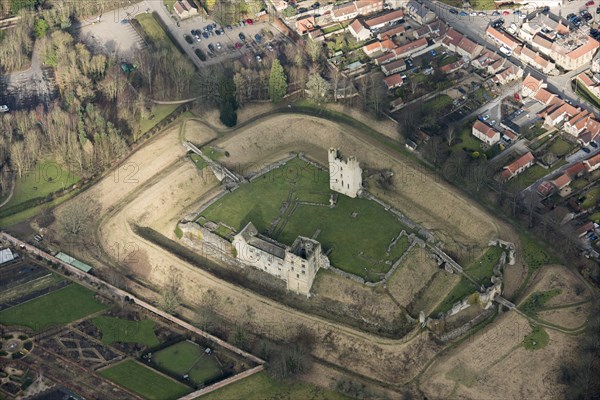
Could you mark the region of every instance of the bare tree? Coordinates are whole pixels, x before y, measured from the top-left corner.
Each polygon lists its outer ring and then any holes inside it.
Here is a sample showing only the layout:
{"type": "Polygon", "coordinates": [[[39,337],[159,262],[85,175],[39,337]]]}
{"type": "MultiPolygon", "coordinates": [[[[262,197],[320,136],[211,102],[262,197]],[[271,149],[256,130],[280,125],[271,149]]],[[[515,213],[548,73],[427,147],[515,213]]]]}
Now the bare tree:
{"type": "Polygon", "coordinates": [[[167,281],[161,292],[161,308],[168,313],[172,313],[180,306],[183,293],[182,284],[182,274],[174,266],[170,266],[168,272],[167,281]]]}
{"type": "Polygon", "coordinates": [[[93,222],[101,210],[101,205],[96,199],[88,195],[84,195],[69,201],[56,217],[59,222],[59,227],[64,234],[72,236],[76,236],[90,233],[93,222]]]}
{"type": "Polygon", "coordinates": [[[453,143],[456,136],[456,127],[453,125],[448,125],[447,129],[446,130],[446,139],[448,143],[448,146],[452,146],[452,142],[453,143]]]}

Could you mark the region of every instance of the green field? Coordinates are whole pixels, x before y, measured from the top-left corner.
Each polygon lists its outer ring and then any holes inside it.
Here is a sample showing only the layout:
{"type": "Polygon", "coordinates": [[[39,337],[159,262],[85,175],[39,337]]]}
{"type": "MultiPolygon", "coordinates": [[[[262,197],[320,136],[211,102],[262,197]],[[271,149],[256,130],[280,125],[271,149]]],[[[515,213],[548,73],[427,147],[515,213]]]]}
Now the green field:
{"type": "Polygon", "coordinates": [[[537,242],[535,238],[528,234],[523,233],[519,235],[519,240],[521,244],[521,250],[525,261],[530,271],[532,271],[544,265],[549,264],[554,262],[558,263],[559,261],[548,252],[541,244],[537,242]]]}
{"type": "Polygon", "coordinates": [[[499,261],[501,255],[503,251],[500,247],[493,246],[489,248],[484,255],[477,260],[466,267],[465,271],[473,278],[477,281],[486,285],[490,285],[489,279],[493,274],[493,269],[499,261]]]}
{"type": "Polygon", "coordinates": [[[152,360],[158,367],[175,375],[181,376],[188,374],[191,381],[197,385],[201,385],[205,382],[219,376],[222,372],[214,355],[206,355],[203,348],[196,344],[188,341],[183,341],[157,352],[152,355],[152,360]]]}
{"type": "Polygon", "coordinates": [[[163,120],[177,109],[180,105],[157,105],[152,106],[152,112],[145,117],[141,119],[140,124],[140,132],[136,139],[143,135],[163,120]]]}
{"type": "Polygon", "coordinates": [[[189,156],[191,160],[199,170],[201,170],[207,166],[206,160],[205,162],[204,159],[198,155],[194,153],[190,153],[189,156]]]}
{"type": "Polygon", "coordinates": [[[431,313],[432,316],[436,316],[440,313],[445,313],[451,310],[453,305],[457,302],[460,301],[471,294],[477,291],[477,289],[473,283],[465,277],[461,277],[461,280],[457,283],[446,297],[443,302],[439,304],[437,308],[431,313]]]}
{"type": "Polygon", "coordinates": [[[152,13],[146,14],[141,14],[135,17],[142,27],[148,39],[153,43],[155,47],[169,46],[171,42],[169,38],[163,29],[160,25],[156,20],[152,13]]]}
{"type": "Polygon", "coordinates": [[[136,393],[149,400],[174,400],[192,391],[191,389],[184,385],[160,374],[152,369],[132,360],[127,360],[99,372],[100,375],[136,393]]]}
{"type": "Polygon", "coordinates": [[[84,317],[93,313],[103,310],[106,307],[94,298],[95,292],[76,284],[72,284],[66,287],[0,312],[0,323],[6,325],[19,325],[29,327],[35,331],[39,331],[55,325],[62,325],[84,317]]]}
{"type": "MultiPolygon", "coordinates": [[[[376,203],[365,199],[353,199],[340,194],[335,208],[295,203],[301,201],[328,205],[331,192],[329,188],[329,174],[299,159],[293,159],[285,165],[266,174],[252,183],[241,186],[209,207],[201,214],[200,223],[205,219],[216,222],[222,222],[239,230],[249,222],[253,223],[259,231],[290,246],[297,236],[313,237],[320,242],[325,250],[332,249],[329,255],[332,265],[344,270],[374,281],[380,279],[380,274],[387,272],[391,267],[391,263],[401,255],[394,247],[389,254],[385,252],[393,240],[404,228],[398,220],[376,203]],[[271,224],[277,217],[282,212],[281,217],[273,229],[271,224]],[[286,210],[281,205],[289,199],[291,204],[286,210]]],[[[396,246],[406,246],[401,240],[396,246]]]]}
{"type": "Polygon", "coordinates": [[[114,317],[100,316],[92,319],[93,324],[102,332],[102,342],[106,344],[110,344],[115,342],[136,343],[149,347],[157,346],[160,343],[154,332],[155,321],[147,319],[140,321],[130,321],[114,317]]]}
{"type": "Polygon", "coordinates": [[[523,341],[524,347],[529,350],[537,350],[542,348],[546,346],[549,341],[549,337],[546,331],[540,325],[535,325],[531,333],[526,336],[523,341]]]}
{"type": "Polygon", "coordinates": [[[273,379],[265,372],[260,372],[256,374],[212,392],[198,398],[197,400],[231,400],[235,399],[254,400],[276,399],[287,400],[345,400],[350,398],[336,392],[320,388],[306,383],[293,381],[277,381],[273,379]]]}
{"type": "Polygon", "coordinates": [[[54,192],[68,188],[79,181],[79,177],[75,175],[73,169],[61,165],[51,160],[41,160],[31,170],[20,178],[16,178],[12,199],[3,207],[8,208],[32,199],[45,197],[54,192]]]}
{"type": "Polygon", "coordinates": [[[519,306],[519,309],[525,313],[531,316],[535,316],[539,310],[543,309],[546,303],[551,299],[561,293],[561,289],[552,289],[554,290],[540,292],[536,292],[530,295],[524,303],[519,306]]]}

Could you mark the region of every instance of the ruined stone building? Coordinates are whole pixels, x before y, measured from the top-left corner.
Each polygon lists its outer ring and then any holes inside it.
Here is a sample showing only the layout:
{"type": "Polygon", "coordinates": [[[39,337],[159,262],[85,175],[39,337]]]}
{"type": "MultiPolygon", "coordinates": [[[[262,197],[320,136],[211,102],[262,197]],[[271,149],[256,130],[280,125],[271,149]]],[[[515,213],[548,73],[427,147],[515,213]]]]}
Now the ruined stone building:
{"type": "Polygon", "coordinates": [[[353,198],[357,197],[362,188],[362,170],[358,161],[355,157],[349,157],[345,160],[343,160],[338,149],[330,148],[328,155],[330,179],[330,189],[353,198]]]}
{"type": "Polygon", "coordinates": [[[322,267],[328,267],[329,262],[326,256],[322,253],[321,244],[315,240],[300,236],[296,239],[290,247],[258,233],[256,227],[250,222],[235,236],[232,243],[236,251],[236,258],[245,265],[252,266],[286,281],[288,290],[309,296],[312,285],[318,270],[322,267]]]}

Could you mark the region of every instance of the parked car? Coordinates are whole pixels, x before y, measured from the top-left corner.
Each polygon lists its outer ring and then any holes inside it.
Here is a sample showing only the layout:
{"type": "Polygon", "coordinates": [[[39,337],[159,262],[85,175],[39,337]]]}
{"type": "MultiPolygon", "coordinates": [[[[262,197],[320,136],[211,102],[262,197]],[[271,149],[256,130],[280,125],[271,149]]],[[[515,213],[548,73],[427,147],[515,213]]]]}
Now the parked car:
{"type": "Polygon", "coordinates": [[[431,51],[430,49],[430,53],[434,58],[437,54],[436,52],[433,48],[431,51]]]}
{"type": "Polygon", "coordinates": [[[589,1],[584,4],[588,7],[595,5],[595,2],[592,0],[589,1]]]}
{"type": "Polygon", "coordinates": [[[458,14],[463,17],[469,16],[468,15],[468,13],[464,11],[462,11],[458,14]]]}
{"type": "Polygon", "coordinates": [[[571,13],[566,16],[567,20],[570,20],[576,16],[574,13],[571,13]]]}
{"type": "Polygon", "coordinates": [[[238,35],[241,41],[244,42],[246,40],[246,36],[242,33],[238,33],[240,34],[238,35]]]}
{"type": "Polygon", "coordinates": [[[476,15],[481,16],[486,16],[487,14],[485,12],[481,11],[476,15]]]}
{"type": "Polygon", "coordinates": [[[303,7],[298,9],[298,13],[305,13],[309,11],[307,8],[303,7]]]}
{"type": "Polygon", "coordinates": [[[589,13],[587,13],[582,16],[584,20],[588,21],[588,22],[593,19],[593,16],[589,13]]]}
{"type": "Polygon", "coordinates": [[[209,38],[209,34],[205,31],[203,32],[202,33],[202,38],[203,36],[206,40],[207,39],[209,38]]]}
{"type": "Polygon", "coordinates": [[[511,14],[510,13],[509,11],[505,11],[501,14],[506,16],[511,14]]]}
{"type": "Polygon", "coordinates": [[[219,41],[217,44],[216,42],[216,49],[220,51],[222,49],[222,45],[219,41]]]}
{"type": "Polygon", "coordinates": [[[267,47],[268,51],[272,52],[274,51],[274,47],[273,49],[272,45],[268,44],[270,45],[267,45],[267,47]]]}
{"type": "Polygon", "coordinates": [[[192,44],[193,42],[192,36],[186,34],[185,36],[184,34],[184,38],[188,44],[192,44]]]}
{"type": "Polygon", "coordinates": [[[584,152],[589,154],[591,151],[589,148],[585,147],[584,146],[581,150],[584,152]]]}
{"type": "Polygon", "coordinates": [[[253,24],[253,20],[251,19],[247,19],[246,22],[248,25],[252,25],[253,24]]]}
{"type": "Polygon", "coordinates": [[[497,11],[493,11],[491,15],[494,16],[499,16],[500,14],[501,13],[497,11]]]}
{"type": "Polygon", "coordinates": [[[320,3],[319,2],[315,2],[311,7],[311,8],[316,9],[320,7],[320,3]]]}
{"type": "Polygon", "coordinates": [[[472,16],[477,16],[477,12],[473,11],[471,11],[469,15],[472,16]]]}
{"type": "Polygon", "coordinates": [[[211,42],[208,46],[209,51],[214,53],[215,51],[215,47],[211,42]]]}
{"type": "Polygon", "coordinates": [[[9,110],[8,106],[6,105],[0,105],[0,112],[8,112],[9,110]]]}
{"type": "Polygon", "coordinates": [[[490,117],[489,114],[487,114],[482,117],[483,121],[487,121],[490,117]]]}
{"type": "Polygon", "coordinates": [[[596,13],[596,14],[600,14],[600,5],[598,8],[597,6],[596,13]]]}
{"type": "Polygon", "coordinates": [[[256,59],[258,62],[262,62],[262,59],[260,55],[256,55],[256,59]]]}
{"type": "Polygon", "coordinates": [[[237,49],[241,49],[243,45],[239,42],[236,42],[235,44],[235,48],[237,49]]]}
{"type": "Polygon", "coordinates": [[[515,10],[514,9],[513,14],[518,15],[522,14],[521,13],[521,11],[517,9],[518,10],[515,10]]]}
{"type": "Polygon", "coordinates": [[[233,31],[233,27],[231,25],[227,25],[226,28],[226,29],[231,31],[232,29],[233,31]]]}
{"type": "Polygon", "coordinates": [[[262,39],[262,36],[260,34],[256,34],[254,37],[254,39],[255,39],[257,43],[261,43],[262,39]]]}
{"type": "Polygon", "coordinates": [[[458,11],[456,9],[450,8],[449,11],[451,14],[457,15],[458,13],[458,11]]]}
{"type": "Polygon", "coordinates": [[[595,141],[591,141],[590,144],[590,146],[594,148],[598,148],[598,145],[595,141]]]}

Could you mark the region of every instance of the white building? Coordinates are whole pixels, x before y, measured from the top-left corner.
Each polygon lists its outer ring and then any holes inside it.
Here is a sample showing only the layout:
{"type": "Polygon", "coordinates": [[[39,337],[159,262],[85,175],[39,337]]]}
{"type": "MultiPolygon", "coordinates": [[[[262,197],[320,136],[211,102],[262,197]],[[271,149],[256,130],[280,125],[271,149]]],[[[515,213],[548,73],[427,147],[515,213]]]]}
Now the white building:
{"type": "Polygon", "coordinates": [[[279,278],[286,282],[288,290],[309,296],[313,282],[320,267],[328,267],[328,259],[322,252],[320,243],[315,240],[299,236],[289,248],[284,245],[259,233],[254,225],[250,222],[235,236],[232,243],[236,251],[236,258],[245,265],[252,266],[279,278]]]}
{"type": "Polygon", "coordinates": [[[362,188],[362,170],[358,161],[355,157],[350,157],[346,160],[342,159],[339,152],[339,149],[331,148],[330,147],[328,155],[330,179],[330,189],[353,198],[357,197],[362,188]]]}
{"type": "Polygon", "coordinates": [[[11,250],[7,248],[5,249],[0,250],[0,264],[2,264],[11,261],[15,259],[15,257],[11,251],[11,250]]]}
{"type": "Polygon", "coordinates": [[[474,136],[488,145],[492,146],[500,140],[500,133],[490,126],[478,120],[474,124],[472,128],[472,135],[474,136]]]}

